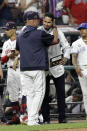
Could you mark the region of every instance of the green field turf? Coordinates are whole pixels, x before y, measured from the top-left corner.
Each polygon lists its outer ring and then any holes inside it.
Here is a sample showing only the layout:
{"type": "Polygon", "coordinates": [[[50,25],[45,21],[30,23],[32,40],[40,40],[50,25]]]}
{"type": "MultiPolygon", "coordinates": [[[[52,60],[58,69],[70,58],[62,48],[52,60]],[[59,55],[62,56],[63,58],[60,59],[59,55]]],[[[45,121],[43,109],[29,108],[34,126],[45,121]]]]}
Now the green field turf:
{"type": "Polygon", "coordinates": [[[87,128],[87,122],[77,122],[73,123],[61,124],[48,124],[36,126],[32,126],[30,127],[26,125],[16,125],[8,126],[4,125],[3,127],[1,124],[0,129],[0,131],[43,131],[50,130],[65,129],[80,128],[87,128]]]}

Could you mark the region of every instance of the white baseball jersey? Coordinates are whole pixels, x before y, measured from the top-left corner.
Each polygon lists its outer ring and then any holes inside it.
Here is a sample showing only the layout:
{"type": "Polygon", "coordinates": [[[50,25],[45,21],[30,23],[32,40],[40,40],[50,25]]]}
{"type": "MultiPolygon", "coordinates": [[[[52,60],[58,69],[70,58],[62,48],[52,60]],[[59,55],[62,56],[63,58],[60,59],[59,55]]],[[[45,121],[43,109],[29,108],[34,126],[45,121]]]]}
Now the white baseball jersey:
{"type": "MultiPolygon", "coordinates": [[[[12,41],[9,39],[5,42],[4,43],[2,48],[2,52],[1,57],[8,56],[6,55],[11,54],[11,51],[14,50],[15,50],[16,44],[16,40],[12,41]]],[[[14,60],[13,59],[9,59],[7,63],[8,68],[9,67],[13,65],[14,60]]]]}
{"type": "Polygon", "coordinates": [[[71,49],[71,53],[74,54],[72,53],[78,54],[77,60],[78,64],[82,70],[83,75],[87,75],[87,45],[83,40],[82,38],[78,39],[77,41],[73,42],[71,49]]]}
{"type": "Polygon", "coordinates": [[[74,54],[74,53],[77,54],[77,60],[78,64],[82,70],[81,73],[82,71],[83,76],[82,77],[78,76],[81,87],[83,93],[83,97],[84,103],[86,113],[87,115],[87,45],[83,40],[81,37],[80,39],[79,39],[72,43],[71,53],[74,54]]]}
{"type": "MultiPolygon", "coordinates": [[[[64,74],[64,66],[62,65],[58,65],[51,67],[50,66],[50,59],[58,59],[56,58],[63,54],[64,56],[65,57],[69,59],[70,57],[70,46],[63,33],[58,29],[57,28],[58,33],[59,43],[55,45],[50,46],[48,47],[48,51],[49,65],[49,70],[52,75],[56,78],[59,77],[64,74]],[[63,53],[64,51],[64,55],[63,53]]],[[[42,30],[43,30],[52,35],[53,35],[53,29],[48,30],[50,31],[45,30],[43,26],[42,26],[38,28],[42,30]]]]}
{"type": "MultiPolygon", "coordinates": [[[[20,75],[20,71],[18,67],[16,70],[16,71],[12,68],[14,60],[16,59],[14,58],[15,59],[10,59],[9,57],[7,64],[8,68],[7,77],[7,89],[9,93],[9,98],[11,102],[13,102],[18,101],[19,97],[19,94],[21,90],[21,86],[20,75]]],[[[4,42],[2,50],[1,58],[3,58],[7,56],[7,55],[12,53],[10,52],[13,50],[15,50],[16,44],[16,40],[12,41],[10,39],[8,40],[5,42],[4,42]]]]}

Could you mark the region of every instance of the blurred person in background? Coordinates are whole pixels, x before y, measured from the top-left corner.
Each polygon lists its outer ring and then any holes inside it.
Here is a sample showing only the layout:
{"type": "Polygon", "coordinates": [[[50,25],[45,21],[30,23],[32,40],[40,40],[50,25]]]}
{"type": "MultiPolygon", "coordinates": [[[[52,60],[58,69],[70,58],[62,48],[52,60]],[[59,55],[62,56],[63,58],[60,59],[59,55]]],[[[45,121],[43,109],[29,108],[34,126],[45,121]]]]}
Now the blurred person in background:
{"type": "Polygon", "coordinates": [[[42,19],[44,12],[44,5],[43,0],[21,0],[21,7],[24,13],[28,12],[26,11],[31,11],[38,12],[40,17],[40,19],[42,19]]]}
{"type": "Polygon", "coordinates": [[[10,7],[12,15],[12,21],[16,22],[17,25],[21,25],[22,22],[23,24],[22,14],[23,16],[23,10],[24,6],[23,5],[22,0],[7,0],[8,6],[10,7]]]}
{"type": "Polygon", "coordinates": [[[67,113],[74,113],[74,114],[80,114],[81,112],[85,112],[84,105],[83,103],[81,104],[77,102],[83,102],[83,96],[82,96],[82,92],[80,87],[78,87],[72,91],[72,93],[69,97],[66,98],[66,103],[71,103],[71,104],[67,104],[67,113]],[[75,102],[74,104],[73,102],[75,102]],[[72,103],[73,103],[73,104],[72,103]]]}
{"type": "Polygon", "coordinates": [[[84,22],[87,22],[87,0],[64,0],[64,8],[66,11],[69,17],[69,24],[72,25],[78,25],[84,22]]]}
{"type": "Polygon", "coordinates": [[[8,22],[6,21],[12,20],[12,14],[11,9],[8,5],[8,1],[6,0],[0,0],[0,26],[6,26],[4,25],[8,22]]]}
{"type": "Polygon", "coordinates": [[[0,26],[5,26],[5,24],[9,21],[14,21],[18,24],[22,21],[21,17],[23,9],[22,1],[16,0],[0,0],[0,26]]]}
{"type": "Polygon", "coordinates": [[[54,16],[55,20],[55,24],[60,25],[64,24],[63,23],[62,18],[62,8],[63,0],[49,0],[49,12],[51,12],[54,16]],[[59,4],[59,5],[58,6],[58,4],[59,4]]]}

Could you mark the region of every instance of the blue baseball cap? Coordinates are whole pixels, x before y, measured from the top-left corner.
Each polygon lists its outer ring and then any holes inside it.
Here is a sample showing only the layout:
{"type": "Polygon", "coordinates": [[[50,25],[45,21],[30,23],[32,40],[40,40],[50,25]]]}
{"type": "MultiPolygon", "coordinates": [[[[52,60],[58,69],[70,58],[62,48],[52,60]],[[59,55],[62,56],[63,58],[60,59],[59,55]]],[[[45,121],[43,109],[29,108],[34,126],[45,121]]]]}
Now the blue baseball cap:
{"type": "Polygon", "coordinates": [[[13,29],[17,29],[16,24],[17,23],[10,21],[12,22],[7,22],[5,26],[5,27],[2,28],[8,30],[13,29]]]}
{"type": "Polygon", "coordinates": [[[78,30],[83,29],[87,29],[87,23],[81,23],[79,27],[77,28],[78,30]]]}
{"type": "Polygon", "coordinates": [[[37,12],[31,11],[29,11],[25,13],[24,16],[24,20],[30,20],[39,19],[39,16],[37,12]]]}

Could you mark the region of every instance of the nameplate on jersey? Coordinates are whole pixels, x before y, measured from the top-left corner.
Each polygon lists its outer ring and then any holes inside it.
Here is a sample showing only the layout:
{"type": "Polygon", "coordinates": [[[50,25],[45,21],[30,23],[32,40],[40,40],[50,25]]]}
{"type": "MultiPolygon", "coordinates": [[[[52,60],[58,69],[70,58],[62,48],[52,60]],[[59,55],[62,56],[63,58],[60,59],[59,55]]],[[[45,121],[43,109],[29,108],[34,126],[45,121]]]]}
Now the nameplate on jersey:
{"type": "Polygon", "coordinates": [[[59,64],[59,62],[63,57],[62,53],[61,55],[53,57],[54,58],[50,58],[50,67],[53,67],[59,64]]]}

